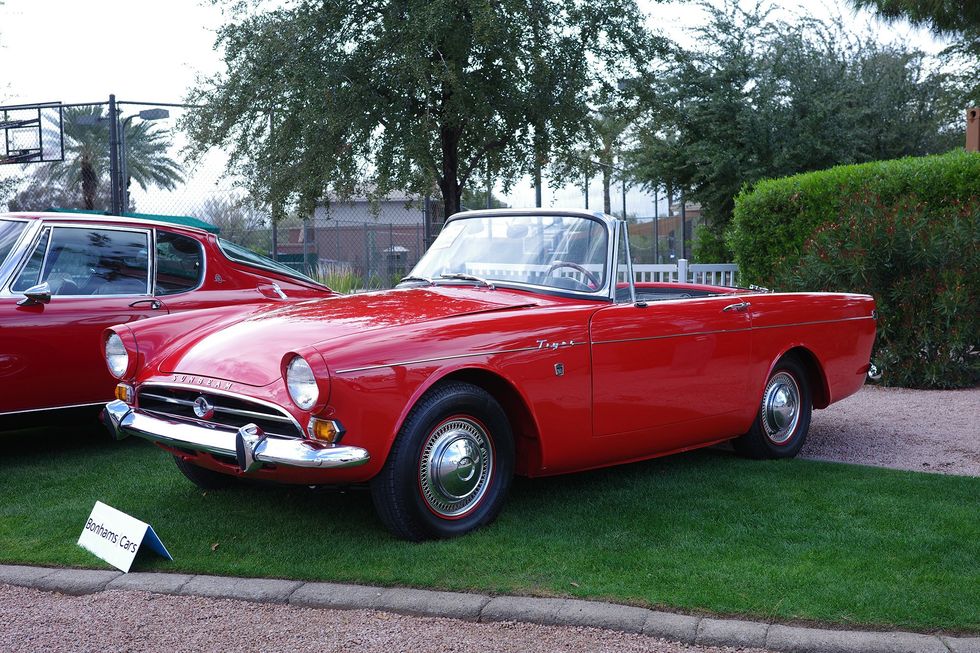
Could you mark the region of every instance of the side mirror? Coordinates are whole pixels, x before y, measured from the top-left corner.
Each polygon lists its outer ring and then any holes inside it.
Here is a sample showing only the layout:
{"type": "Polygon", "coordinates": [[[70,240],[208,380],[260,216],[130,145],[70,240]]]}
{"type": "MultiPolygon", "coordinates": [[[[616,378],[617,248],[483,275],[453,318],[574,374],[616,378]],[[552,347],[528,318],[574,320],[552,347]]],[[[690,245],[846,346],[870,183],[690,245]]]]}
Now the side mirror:
{"type": "Polygon", "coordinates": [[[50,302],[51,298],[51,292],[50,285],[46,282],[31,287],[24,291],[25,299],[18,302],[18,305],[27,306],[31,306],[39,304],[46,304],[50,302]]]}

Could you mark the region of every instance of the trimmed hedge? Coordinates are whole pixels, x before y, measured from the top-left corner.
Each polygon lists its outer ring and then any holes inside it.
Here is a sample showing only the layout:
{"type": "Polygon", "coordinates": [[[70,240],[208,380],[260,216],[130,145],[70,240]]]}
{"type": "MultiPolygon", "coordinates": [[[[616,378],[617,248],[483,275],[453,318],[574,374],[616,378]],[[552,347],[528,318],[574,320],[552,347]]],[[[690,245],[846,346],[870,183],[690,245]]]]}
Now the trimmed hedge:
{"type": "Polygon", "coordinates": [[[743,278],[783,290],[850,291],[870,294],[876,298],[880,315],[873,359],[885,369],[884,384],[908,387],[939,388],[968,387],[980,381],[980,155],[958,152],[945,155],[850,166],[760,183],[754,191],[741,193],[736,203],[736,225],[729,234],[743,278]]]}
{"type": "Polygon", "coordinates": [[[742,191],[736,199],[732,224],[726,237],[739,266],[740,277],[746,282],[773,287],[792,269],[796,267],[805,242],[817,227],[837,220],[846,204],[856,195],[873,194],[885,205],[912,198],[933,210],[980,195],[980,154],[955,151],[941,155],[841,166],[822,171],[763,181],[742,191]]]}
{"type": "Polygon", "coordinates": [[[852,291],[874,295],[879,313],[878,330],[872,359],[885,371],[881,381],[886,385],[941,389],[973,386],[980,378],[980,197],[966,203],[935,209],[906,198],[889,207],[873,196],[856,197],[842,212],[842,220],[819,227],[805,245],[798,267],[789,272],[785,280],[787,290],[852,291]]]}

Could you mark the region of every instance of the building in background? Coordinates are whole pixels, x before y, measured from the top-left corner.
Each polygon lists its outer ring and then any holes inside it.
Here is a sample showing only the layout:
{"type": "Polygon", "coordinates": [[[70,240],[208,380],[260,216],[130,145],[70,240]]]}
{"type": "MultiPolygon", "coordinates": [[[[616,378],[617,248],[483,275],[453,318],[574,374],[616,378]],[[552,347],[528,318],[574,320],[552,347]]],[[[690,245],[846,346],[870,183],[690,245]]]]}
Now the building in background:
{"type": "Polygon", "coordinates": [[[305,222],[303,227],[288,228],[279,238],[279,259],[292,265],[305,266],[306,271],[315,273],[321,267],[344,267],[363,280],[370,287],[388,287],[411,270],[427,248],[427,219],[432,226],[441,224],[441,203],[396,192],[383,199],[359,197],[317,206],[312,219],[305,222]]]}

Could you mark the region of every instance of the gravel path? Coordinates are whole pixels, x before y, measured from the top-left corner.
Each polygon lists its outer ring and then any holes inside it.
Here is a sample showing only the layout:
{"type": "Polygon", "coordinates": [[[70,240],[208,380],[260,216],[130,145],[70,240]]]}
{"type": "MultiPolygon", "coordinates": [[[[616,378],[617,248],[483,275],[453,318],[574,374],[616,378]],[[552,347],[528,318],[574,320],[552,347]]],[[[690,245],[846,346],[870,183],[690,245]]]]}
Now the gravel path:
{"type": "MultiPolygon", "coordinates": [[[[0,650],[8,653],[29,652],[146,651],[163,653],[225,651],[356,651],[366,653],[392,653],[402,651],[453,652],[467,651],[522,652],[699,653],[734,651],[729,648],[706,648],[667,643],[651,637],[590,628],[548,626],[508,622],[474,623],[442,618],[412,617],[380,612],[313,609],[227,600],[118,591],[75,597],[0,584],[0,650]]],[[[748,653],[759,649],[737,649],[748,653]]]]}
{"type": "Polygon", "coordinates": [[[811,429],[800,456],[806,458],[959,475],[980,476],[980,388],[949,391],[930,391],[866,386],[856,394],[823,410],[814,411],[811,429]]]}

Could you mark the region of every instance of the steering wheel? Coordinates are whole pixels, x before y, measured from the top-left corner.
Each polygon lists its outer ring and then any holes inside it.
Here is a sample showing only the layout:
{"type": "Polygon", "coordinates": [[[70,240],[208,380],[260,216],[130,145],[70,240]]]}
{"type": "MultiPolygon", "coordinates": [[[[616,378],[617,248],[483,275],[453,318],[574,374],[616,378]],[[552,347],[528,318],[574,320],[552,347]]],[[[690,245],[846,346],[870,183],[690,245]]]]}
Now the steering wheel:
{"type": "Polygon", "coordinates": [[[560,261],[554,261],[548,270],[546,276],[552,275],[555,270],[562,267],[569,267],[581,273],[587,280],[589,284],[582,284],[587,286],[589,290],[595,290],[602,286],[600,279],[593,273],[577,263],[558,260],[560,261]]]}

